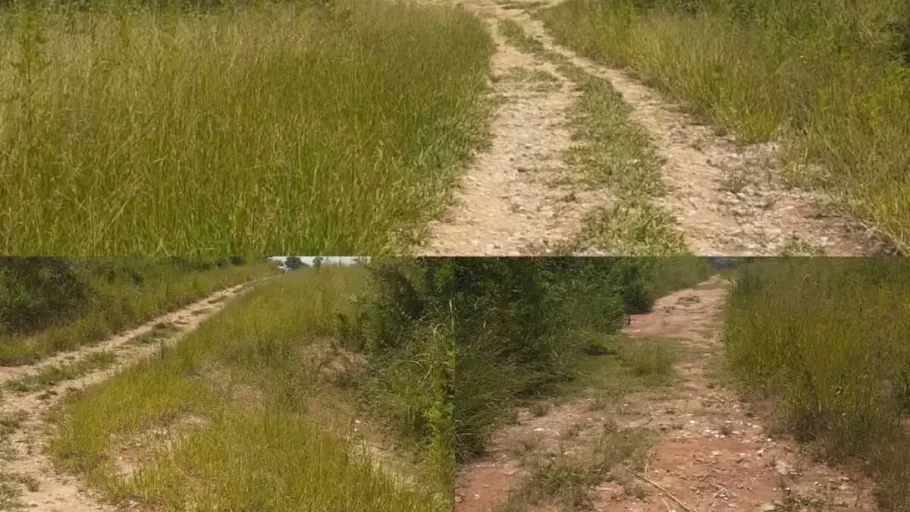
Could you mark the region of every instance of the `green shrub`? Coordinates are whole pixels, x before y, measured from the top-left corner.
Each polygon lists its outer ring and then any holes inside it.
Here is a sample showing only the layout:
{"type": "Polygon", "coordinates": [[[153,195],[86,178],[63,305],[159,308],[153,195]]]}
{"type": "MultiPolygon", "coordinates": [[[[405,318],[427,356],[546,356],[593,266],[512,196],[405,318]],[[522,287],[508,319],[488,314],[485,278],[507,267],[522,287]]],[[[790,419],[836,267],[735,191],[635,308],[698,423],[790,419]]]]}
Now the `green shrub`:
{"type": "MultiPolygon", "coordinates": [[[[432,341],[445,332],[456,353],[452,399],[456,459],[464,461],[480,451],[492,428],[504,420],[517,401],[545,393],[576,375],[579,358],[586,353],[616,353],[603,337],[621,329],[628,312],[649,311],[655,290],[695,284],[710,267],[693,265],[692,260],[681,259],[675,264],[654,259],[566,258],[527,259],[505,258],[429,258],[375,261],[369,266],[372,284],[356,313],[339,318],[339,330],[347,346],[364,350],[385,362],[377,368],[373,387],[393,392],[369,394],[373,408],[386,416],[406,438],[425,439],[430,436],[427,412],[434,407],[429,380],[423,377],[431,372],[431,360],[421,356],[432,341]]],[[[649,372],[663,371],[661,355],[650,353],[643,359],[649,372]]]]}

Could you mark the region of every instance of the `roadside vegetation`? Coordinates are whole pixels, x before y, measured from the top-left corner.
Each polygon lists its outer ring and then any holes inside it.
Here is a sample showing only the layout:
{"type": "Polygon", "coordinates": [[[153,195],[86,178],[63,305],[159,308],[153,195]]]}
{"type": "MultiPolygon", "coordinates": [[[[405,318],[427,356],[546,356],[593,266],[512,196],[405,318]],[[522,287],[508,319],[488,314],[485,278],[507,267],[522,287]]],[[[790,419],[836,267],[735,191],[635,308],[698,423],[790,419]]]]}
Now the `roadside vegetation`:
{"type": "MultiPolygon", "coordinates": [[[[572,381],[584,370],[589,353],[616,356],[616,361],[634,367],[638,359],[644,369],[651,354],[647,348],[624,346],[622,340],[611,337],[624,325],[627,314],[648,311],[657,292],[663,293],[668,287],[695,285],[713,272],[706,259],[699,259],[521,258],[432,258],[378,262],[374,272],[384,291],[356,323],[372,335],[354,338],[375,340],[376,349],[395,353],[430,344],[448,356],[444,371],[454,371],[451,387],[441,393],[451,396],[451,404],[442,405],[441,395],[420,408],[441,411],[453,417],[455,459],[462,463],[479,453],[492,430],[513,417],[516,405],[557,392],[560,386],[572,381]]],[[[414,403],[413,398],[397,405],[378,403],[377,408],[398,412],[402,430],[416,429],[406,403],[414,403]]],[[[402,366],[401,372],[413,371],[413,376],[429,373],[426,368],[402,366]]],[[[401,383],[414,380],[402,376],[401,383]]]]}
{"type": "Polygon", "coordinates": [[[422,237],[427,221],[441,212],[463,162],[486,140],[486,82],[493,45],[480,20],[453,6],[356,0],[308,1],[215,1],[51,2],[0,2],[0,237],[0,253],[59,255],[191,255],[321,253],[377,255],[405,249],[422,237]]]}
{"type": "Polygon", "coordinates": [[[516,47],[550,61],[573,83],[580,96],[569,114],[575,143],[565,159],[580,171],[579,182],[583,187],[608,188],[614,199],[609,207],[598,209],[588,216],[582,233],[563,247],[562,251],[575,252],[592,247],[612,253],[632,256],[643,255],[679,256],[686,252],[682,236],[676,231],[674,219],[653,203],[666,192],[660,180],[660,160],[647,133],[629,121],[630,109],[607,81],[591,76],[558,53],[547,51],[539,41],[527,35],[519,24],[512,20],[504,19],[499,21],[499,31],[516,47]]]}
{"type": "Polygon", "coordinates": [[[424,345],[389,347],[372,338],[360,342],[344,328],[364,305],[355,300],[372,286],[368,271],[361,267],[325,267],[300,270],[262,286],[227,305],[224,311],[151,360],[132,367],[101,384],[69,395],[51,417],[56,426],[48,450],[60,464],[85,476],[90,483],[116,502],[133,500],[165,510],[314,510],[441,511],[450,509],[452,463],[451,444],[441,440],[452,431],[446,424],[446,359],[439,357],[437,340],[429,339],[424,345]],[[410,420],[413,430],[399,428],[410,420]]]}
{"type": "Polygon", "coordinates": [[[812,186],[830,193],[841,207],[874,224],[904,252],[910,245],[910,190],[904,177],[910,162],[910,150],[904,142],[910,138],[910,10],[910,4],[902,0],[872,0],[863,2],[756,0],[570,0],[538,14],[560,43],[603,63],[626,68],[660,88],[744,143],[773,140],[783,143],[788,176],[796,184],[812,186]]]}
{"type": "Polygon", "coordinates": [[[0,365],[10,366],[31,363],[61,351],[73,350],[83,345],[99,341],[117,332],[200,299],[218,290],[276,273],[272,265],[257,262],[249,263],[242,257],[213,260],[122,258],[114,260],[64,259],[48,257],[0,258],[0,365]]]}
{"type": "Polygon", "coordinates": [[[752,263],[737,275],[726,313],[725,340],[730,366],[746,390],[761,399],[768,399],[773,404],[782,428],[790,431],[832,461],[855,463],[874,477],[881,510],[899,512],[910,511],[910,375],[910,344],[906,343],[910,325],[910,265],[899,259],[869,259],[861,260],[813,259],[809,260],[773,260],[752,263]]]}
{"type": "MultiPolygon", "coordinates": [[[[457,462],[464,465],[483,455],[491,436],[504,429],[544,416],[567,402],[584,401],[590,413],[617,405],[627,393],[674,383],[673,363],[681,356],[675,343],[662,339],[630,340],[618,334],[630,314],[648,312],[658,295],[701,282],[718,270],[706,259],[672,258],[663,259],[605,258],[489,259],[434,261],[430,275],[419,282],[417,296],[431,296],[420,303],[434,305],[440,319],[455,318],[453,339],[458,355],[455,377],[455,442],[457,462]]],[[[591,428],[574,428],[560,433],[559,447],[551,446],[521,425],[508,442],[527,475],[496,510],[501,512],[543,509],[548,503],[562,510],[582,510],[589,502],[591,488],[614,476],[615,464],[639,465],[652,438],[645,431],[604,424],[591,428]]]]}

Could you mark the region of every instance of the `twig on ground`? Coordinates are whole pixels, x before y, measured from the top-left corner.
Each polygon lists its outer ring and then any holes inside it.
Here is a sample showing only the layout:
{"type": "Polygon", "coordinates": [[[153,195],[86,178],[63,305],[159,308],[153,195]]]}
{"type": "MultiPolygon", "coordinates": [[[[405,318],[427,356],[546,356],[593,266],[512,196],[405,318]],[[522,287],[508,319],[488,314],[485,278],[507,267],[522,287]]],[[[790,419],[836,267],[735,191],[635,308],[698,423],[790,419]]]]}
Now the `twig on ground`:
{"type": "Polygon", "coordinates": [[[655,482],[627,468],[623,468],[637,478],[653,486],[664,493],[666,496],[672,500],[687,512],[697,512],[694,508],[690,508],[666,489],[655,482]]]}

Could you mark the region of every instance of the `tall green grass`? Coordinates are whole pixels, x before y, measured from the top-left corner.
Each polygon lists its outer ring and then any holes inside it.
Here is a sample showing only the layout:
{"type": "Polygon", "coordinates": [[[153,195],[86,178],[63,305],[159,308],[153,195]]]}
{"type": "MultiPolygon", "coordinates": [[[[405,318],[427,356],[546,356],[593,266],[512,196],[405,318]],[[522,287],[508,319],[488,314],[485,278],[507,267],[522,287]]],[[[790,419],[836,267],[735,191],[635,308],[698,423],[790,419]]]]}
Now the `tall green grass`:
{"type": "Polygon", "coordinates": [[[800,438],[814,442],[834,459],[860,458],[877,478],[879,500],[883,510],[910,511],[910,431],[906,430],[910,416],[910,344],[906,343],[910,325],[910,266],[904,260],[888,259],[850,260],[824,259],[820,260],[776,260],[751,264],[739,273],[727,308],[725,338],[729,362],[746,387],[774,400],[784,421],[800,438]]]}
{"type": "Polygon", "coordinates": [[[461,165],[485,138],[484,93],[492,44],[480,21],[458,8],[395,2],[340,0],[326,7],[310,7],[311,2],[260,2],[209,9],[159,9],[144,2],[98,4],[109,7],[78,9],[55,3],[37,3],[35,8],[0,9],[0,252],[7,254],[118,255],[127,254],[285,254],[290,253],[381,254],[413,243],[431,217],[440,212],[461,165]]]}
{"type": "MultiPolygon", "coordinates": [[[[315,420],[316,400],[328,386],[309,360],[316,346],[335,334],[337,315],[351,312],[351,297],[366,283],[360,268],[325,268],[301,271],[263,286],[227,306],[224,311],[158,358],[129,369],[102,384],[68,398],[53,418],[58,426],[48,448],[58,462],[83,474],[115,501],[130,497],[165,510],[216,510],[437,511],[448,510],[449,493],[442,493],[430,476],[413,486],[402,485],[364,460],[357,447],[338,433],[315,420]],[[115,471],[116,448],[160,428],[171,428],[182,439],[169,450],[162,442],[146,446],[141,466],[129,477],[115,471]]],[[[370,367],[383,363],[370,360],[370,367]]]]}
{"type": "Polygon", "coordinates": [[[903,250],[910,244],[910,188],[905,177],[910,164],[910,149],[904,142],[910,137],[910,5],[900,0],[873,0],[861,2],[810,0],[797,2],[741,0],[571,0],[540,14],[558,40],[583,54],[611,65],[625,66],[687,104],[744,142],[778,139],[785,143],[791,176],[799,183],[817,186],[839,197],[842,205],[861,218],[873,222],[903,250]]]}
{"type": "Polygon", "coordinates": [[[37,258],[0,258],[0,365],[27,364],[60,351],[72,350],[82,345],[99,341],[117,332],[200,299],[220,289],[277,273],[272,265],[264,263],[231,265],[227,260],[213,262],[132,258],[116,260],[37,258]]]}

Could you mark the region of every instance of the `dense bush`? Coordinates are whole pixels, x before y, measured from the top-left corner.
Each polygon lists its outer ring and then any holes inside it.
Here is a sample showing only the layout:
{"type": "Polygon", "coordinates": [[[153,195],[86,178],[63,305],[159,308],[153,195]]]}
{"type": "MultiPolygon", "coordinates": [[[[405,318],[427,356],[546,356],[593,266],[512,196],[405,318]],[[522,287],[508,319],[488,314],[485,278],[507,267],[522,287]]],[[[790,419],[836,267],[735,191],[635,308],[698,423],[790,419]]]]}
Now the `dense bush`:
{"type": "Polygon", "coordinates": [[[432,428],[432,411],[451,410],[456,454],[461,461],[480,451],[488,433],[520,399],[547,392],[554,384],[574,378],[580,356],[591,351],[590,332],[615,333],[623,324],[625,314],[649,311],[656,291],[699,282],[711,269],[704,260],[546,258],[542,259],[490,258],[382,260],[370,265],[373,287],[354,317],[342,317],[339,325],[347,346],[365,351],[384,364],[375,365],[377,384],[398,392],[371,394],[372,406],[387,416],[398,430],[413,438],[426,438],[432,428]],[[453,382],[435,383],[426,375],[440,374],[438,366],[443,358],[446,374],[455,376],[453,382]],[[444,357],[424,357],[431,353],[448,355],[444,357]]]}
{"type": "Polygon", "coordinates": [[[0,335],[21,334],[35,331],[45,327],[54,320],[68,317],[76,312],[83,306],[88,293],[87,284],[69,262],[56,258],[1,258],[0,263],[0,335]]]}

